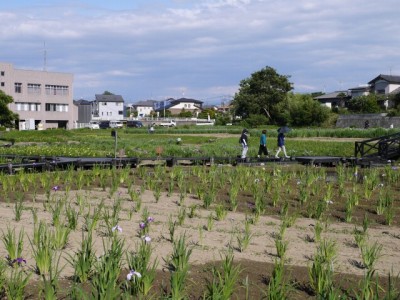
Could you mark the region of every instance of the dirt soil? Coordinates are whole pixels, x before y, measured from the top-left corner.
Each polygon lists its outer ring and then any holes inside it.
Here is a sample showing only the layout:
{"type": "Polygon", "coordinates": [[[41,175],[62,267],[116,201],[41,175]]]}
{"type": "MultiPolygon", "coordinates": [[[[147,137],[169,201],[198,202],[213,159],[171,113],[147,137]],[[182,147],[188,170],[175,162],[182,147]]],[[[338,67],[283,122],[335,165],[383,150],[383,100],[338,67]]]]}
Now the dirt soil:
{"type": "MultiPolygon", "coordinates": [[[[221,260],[221,255],[230,248],[234,250],[235,262],[242,267],[241,279],[235,293],[238,299],[244,299],[247,290],[240,284],[247,276],[250,283],[250,299],[259,299],[263,297],[277,255],[273,238],[279,231],[280,219],[273,215],[261,216],[258,223],[251,226],[252,237],[249,247],[242,252],[239,251],[236,237],[244,228],[246,215],[243,211],[229,212],[224,220],[219,221],[215,220],[212,230],[207,231],[207,219],[212,210],[202,209],[202,202],[192,195],[187,195],[183,204],[188,210],[193,204],[198,206],[192,219],[187,216],[183,225],[177,228],[175,237],[186,234],[188,246],[192,248],[190,276],[191,280],[188,285],[188,292],[191,299],[197,299],[203,295],[206,278],[210,278],[211,266],[221,260]]],[[[168,218],[177,219],[179,208],[179,194],[174,194],[169,198],[164,191],[157,203],[152,191],[144,191],[141,196],[142,208],[146,207],[155,221],[151,223],[150,232],[153,248],[153,258],[158,260],[158,275],[153,289],[154,293],[160,293],[163,285],[168,284],[169,274],[164,261],[173,252],[168,230],[168,218]]],[[[311,264],[317,246],[313,240],[315,220],[299,216],[292,227],[286,229],[284,240],[288,241],[287,261],[286,265],[291,281],[295,286],[291,299],[314,298],[308,283],[307,267],[311,264]]],[[[335,262],[336,284],[350,294],[356,289],[365,271],[362,264],[361,254],[354,241],[354,225],[341,222],[331,222],[323,234],[324,238],[332,239],[336,242],[338,254],[335,262]]],[[[31,209],[37,209],[38,220],[44,220],[51,227],[51,212],[45,210],[43,204],[46,200],[46,195],[38,193],[35,202],[27,201],[20,222],[15,221],[14,204],[0,201],[0,227],[4,232],[9,226],[18,232],[23,229],[25,233],[23,257],[28,261],[24,268],[34,270],[35,266],[28,237],[32,239],[33,233],[33,220],[31,209]]],[[[381,277],[381,284],[385,287],[386,277],[391,271],[396,275],[400,273],[400,232],[398,226],[387,226],[376,224],[368,230],[369,238],[368,243],[379,242],[382,246],[382,254],[376,265],[377,272],[381,277]]],[[[130,200],[127,188],[120,188],[113,197],[119,197],[123,199],[119,225],[122,229],[121,235],[125,240],[126,250],[133,250],[135,245],[141,238],[139,226],[141,219],[140,213],[132,212],[135,204],[130,200]]],[[[82,197],[95,208],[103,199],[108,207],[112,207],[114,200],[110,200],[110,193],[99,188],[93,188],[89,190],[71,191],[67,193],[62,190],[51,192],[51,202],[66,196],[74,204],[77,197],[82,197]]],[[[74,283],[70,279],[74,271],[66,261],[67,253],[72,254],[80,247],[83,220],[81,215],[78,228],[70,234],[68,246],[63,252],[61,264],[65,266],[61,274],[60,282],[64,292],[74,283]]],[[[97,257],[103,254],[102,238],[104,230],[101,223],[94,238],[97,257]]],[[[32,300],[38,296],[39,277],[34,275],[27,294],[32,300]]],[[[0,247],[0,256],[6,258],[7,254],[1,242],[0,247]]],[[[128,271],[123,269],[121,280],[128,271]]]]}

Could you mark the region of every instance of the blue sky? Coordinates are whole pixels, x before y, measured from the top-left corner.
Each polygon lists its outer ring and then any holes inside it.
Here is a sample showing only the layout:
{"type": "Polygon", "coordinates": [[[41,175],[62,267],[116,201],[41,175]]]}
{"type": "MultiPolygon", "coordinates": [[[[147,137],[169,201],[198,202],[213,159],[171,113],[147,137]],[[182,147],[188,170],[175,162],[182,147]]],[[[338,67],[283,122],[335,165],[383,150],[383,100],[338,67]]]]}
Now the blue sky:
{"type": "Polygon", "coordinates": [[[123,96],[126,102],[131,103],[148,99],[160,100],[171,97],[185,97],[198,99],[210,104],[231,98],[237,91],[241,80],[249,77],[254,72],[268,66],[275,68],[279,74],[289,75],[296,92],[307,93],[320,91],[329,92],[355,87],[368,82],[380,74],[400,75],[400,23],[398,19],[400,8],[397,0],[366,1],[362,0],[296,0],[138,0],[89,0],[13,0],[0,2],[0,61],[13,63],[15,68],[43,70],[44,66],[44,47],[46,51],[46,68],[50,71],[74,73],[74,98],[92,100],[95,95],[106,90],[123,96]]]}

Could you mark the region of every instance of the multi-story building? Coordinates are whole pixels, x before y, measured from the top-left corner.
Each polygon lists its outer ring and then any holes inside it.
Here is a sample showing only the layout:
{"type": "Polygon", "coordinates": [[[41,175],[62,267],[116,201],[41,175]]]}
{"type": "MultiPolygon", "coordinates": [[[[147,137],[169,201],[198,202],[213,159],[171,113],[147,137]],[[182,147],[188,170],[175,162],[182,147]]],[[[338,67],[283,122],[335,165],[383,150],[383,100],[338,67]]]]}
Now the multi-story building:
{"type": "Polygon", "coordinates": [[[14,102],[9,105],[10,110],[19,115],[19,123],[18,125],[20,129],[51,128],[63,128],[67,129],[74,128],[76,107],[73,104],[73,75],[68,73],[15,69],[11,63],[0,63],[0,89],[8,95],[13,97],[14,102]]]}
{"type": "Polygon", "coordinates": [[[105,94],[95,94],[95,100],[92,102],[93,118],[100,120],[124,120],[124,100],[121,95],[105,94]]]}

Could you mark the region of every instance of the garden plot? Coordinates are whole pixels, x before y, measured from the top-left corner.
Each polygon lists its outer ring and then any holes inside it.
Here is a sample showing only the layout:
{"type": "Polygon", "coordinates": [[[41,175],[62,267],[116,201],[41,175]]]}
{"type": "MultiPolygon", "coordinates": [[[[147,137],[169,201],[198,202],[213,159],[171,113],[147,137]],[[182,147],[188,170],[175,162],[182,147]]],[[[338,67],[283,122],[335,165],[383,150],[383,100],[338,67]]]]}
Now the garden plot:
{"type": "Polygon", "coordinates": [[[129,297],[133,296],[179,298],[204,296],[211,298],[220,293],[229,296],[233,294],[241,298],[259,299],[267,295],[285,296],[294,299],[308,297],[333,295],[352,296],[378,292],[384,296],[400,285],[396,282],[384,286],[388,274],[397,275],[400,271],[400,243],[398,210],[399,206],[399,172],[396,167],[368,170],[338,168],[331,170],[297,166],[293,168],[276,166],[269,169],[237,167],[179,167],[169,168],[158,166],[153,169],[108,169],[96,168],[90,171],[60,171],[40,174],[20,173],[14,176],[0,176],[4,195],[0,204],[0,227],[3,231],[0,255],[9,259],[3,263],[4,290],[8,295],[18,289],[12,282],[32,282],[36,290],[19,288],[25,295],[43,293],[60,297],[69,293],[71,298],[119,296],[129,297]],[[377,277],[383,288],[375,290],[377,277]],[[18,240],[21,232],[21,244],[18,240]]]}

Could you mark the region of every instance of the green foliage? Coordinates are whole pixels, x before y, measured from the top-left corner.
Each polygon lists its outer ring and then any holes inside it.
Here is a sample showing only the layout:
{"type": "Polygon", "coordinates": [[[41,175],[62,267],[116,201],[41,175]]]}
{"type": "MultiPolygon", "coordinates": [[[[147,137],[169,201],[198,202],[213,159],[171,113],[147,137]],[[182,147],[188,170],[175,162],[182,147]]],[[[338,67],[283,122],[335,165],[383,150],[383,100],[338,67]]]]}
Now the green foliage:
{"type": "Polygon", "coordinates": [[[0,91],[0,126],[12,127],[15,121],[19,119],[18,115],[14,113],[8,108],[8,104],[13,103],[14,100],[11,96],[7,95],[1,90],[0,91]]]}
{"type": "Polygon", "coordinates": [[[180,117],[185,118],[189,118],[193,116],[192,112],[190,111],[186,111],[183,107],[181,111],[178,115],[180,117]]]}
{"type": "Polygon", "coordinates": [[[231,122],[231,116],[228,114],[218,114],[217,116],[216,114],[215,124],[216,126],[223,125],[223,126],[231,122]]]}
{"type": "Polygon", "coordinates": [[[377,113],[381,111],[381,109],[378,103],[379,100],[381,100],[378,95],[374,94],[369,94],[371,95],[356,97],[348,101],[348,108],[351,112],[358,113],[377,113]]]}
{"type": "Polygon", "coordinates": [[[310,95],[302,94],[291,94],[289,101],[289,105],[290,123],[293,126],[319,126],[328,119],[330,112],[329,108],[320,104],[319,102],[313,99],[310,95]]]}
{"type": "Polygon", "coordinates": [[[265,115],[255,114],[256,115],[251,115],[247,118],[241,122],[241,126],[247,128],[256,128],[257,126],[264,125],[268,123],[268,120],[266,116],[265,115]]]}
{"type": "Polygon", "coordinates": [[[201,119],[207,119],[209,115],[211,119],[214,119],[216,115],[214,110],[212,109],[204,109],[203,111],[199,113],[198,118],[201,119]]]}
{"type": "Polygon", "coordinates": [[[277,105],[281,102],[285,100],[288,92],[294,88],[288,80],[290,76],[278,74],[272,67],[266,67],[252,74],[250,78],[243,79],[240,83],[239,91],[236,93],[232,103],[235,109],[235,113],[243,118],[247,118],[251,115],[265,114],[269,116],[272,123],[276,123],[277,119],[277,105]]]}
{"type": "Polygon", "coordinates": [[[205,294],[204,299],[222,300],[231,298],[235,290],[236,283],[241,272],[240,266],[233,266],[234,257],[232,253],[228,252],[222,262],[222,266],[219,269],[215,267],[212,268],[212,279],[207,282],[206,287],[207,290],[205,294]]]}
{"type": "Polygon", "coordinates": [[[92,233],[90,233],[85,237],[82,231],[82,237],[81,248],[76,252],[74,256],[69,255],[68,261],[74,269],[74,279],[75,281],[83,283],[89,280],[93,273],[94,263],[95,265],[96,258],[93,246],[92,233]]]}
{"type": "Polygon", "coordinates": [[[22,228],[17,238],[15,231],[15,228],[11,229],[10,227],[7,227],[7,231],[5,234],[2,230],[2,239],[4,246],[7,251],[8,256],[7,258],[9,262],[9,263],[13,263],[14,260],[18,258],[22,257],[23,243],[24,230],[22,228]]]}

